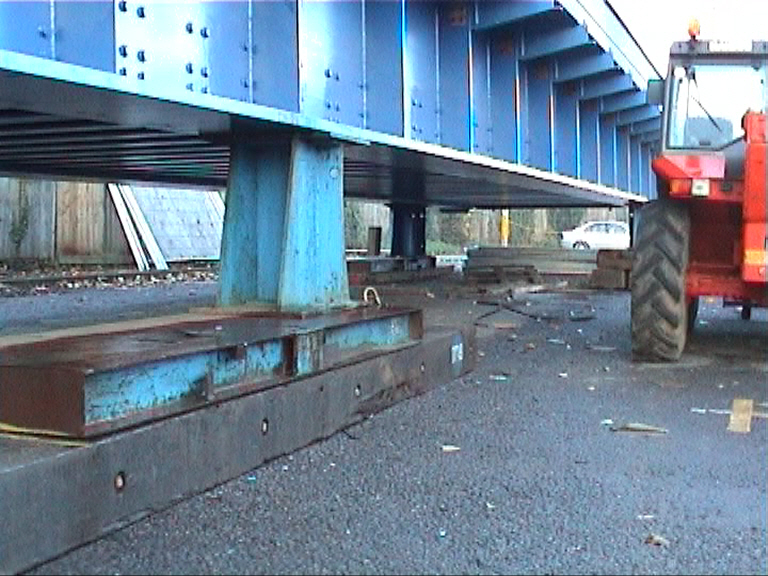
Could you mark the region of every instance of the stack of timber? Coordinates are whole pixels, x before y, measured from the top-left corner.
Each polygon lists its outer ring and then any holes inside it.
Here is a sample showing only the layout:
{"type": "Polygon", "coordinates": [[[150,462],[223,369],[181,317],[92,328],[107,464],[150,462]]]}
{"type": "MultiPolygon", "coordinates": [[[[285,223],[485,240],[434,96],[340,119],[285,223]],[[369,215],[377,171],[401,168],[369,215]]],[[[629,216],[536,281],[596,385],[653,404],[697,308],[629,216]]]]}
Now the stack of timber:
{"type": "Polygon", "coordinates": [[[630,276],[632,264],[632,255],[631,250],[610,250],[604,249],[597,252],[597,267],[592,273],[590,279],[590,286],[594,288],[603,289],[610,289],[625,290],[630,288],[630,276]]]}
{"type": "Polygon", "coordinates": [[[448,267],[436,267],[436,257],[427,255],[413,258],[384,256],[362,257],[347,257],[347,267],[350,284],[357,285],[376,283],[391,283],[412,281],[419,279],[423,280],[449,276],[453,273],[453,269],[448,267]]]}
{"type": "Polygon", "coordinates": [[[500,282],[517,281],[539,282],[542,276],[548,275],[561,276],[588,276],[596,268],[596,252],[592,250],[577,250],[522,247],[479,247],[468,251],[465,272],[467,278],[482,282],[500,282]]]}

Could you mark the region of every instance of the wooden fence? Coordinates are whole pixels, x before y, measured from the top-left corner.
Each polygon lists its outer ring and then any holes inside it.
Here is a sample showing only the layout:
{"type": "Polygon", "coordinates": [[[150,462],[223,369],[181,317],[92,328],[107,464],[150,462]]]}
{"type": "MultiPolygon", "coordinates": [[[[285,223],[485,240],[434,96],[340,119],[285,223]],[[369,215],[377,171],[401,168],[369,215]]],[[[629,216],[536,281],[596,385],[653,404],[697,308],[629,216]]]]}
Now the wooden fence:
{"type": "Polygon", "coordinates": [[[81,183],[8,178],[0,178],[0,261],[34,260],[67,264],[79,263],[90,264],[129,264],[133,262],[122,228],[103,184],[81,183]]]}

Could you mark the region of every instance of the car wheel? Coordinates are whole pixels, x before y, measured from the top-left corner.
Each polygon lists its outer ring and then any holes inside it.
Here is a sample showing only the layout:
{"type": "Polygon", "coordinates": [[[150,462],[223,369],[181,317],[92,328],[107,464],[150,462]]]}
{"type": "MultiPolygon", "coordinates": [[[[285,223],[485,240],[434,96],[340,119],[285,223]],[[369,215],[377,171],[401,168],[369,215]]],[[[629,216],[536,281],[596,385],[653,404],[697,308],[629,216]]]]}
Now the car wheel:
{"type": "Polygon", "coordinates": [[[582,241],[576,241],[578,242],[574,243],[573,248],[579,250],[584,250],[589,249],[589,245],[586,242],[582,241]]]}

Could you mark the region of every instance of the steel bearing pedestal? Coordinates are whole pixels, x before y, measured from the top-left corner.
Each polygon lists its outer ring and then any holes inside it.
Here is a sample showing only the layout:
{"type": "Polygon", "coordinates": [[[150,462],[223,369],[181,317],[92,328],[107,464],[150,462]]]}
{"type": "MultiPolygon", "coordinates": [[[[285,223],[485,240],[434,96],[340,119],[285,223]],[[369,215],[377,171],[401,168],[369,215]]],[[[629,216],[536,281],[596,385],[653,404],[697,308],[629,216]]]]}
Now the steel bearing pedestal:
{"type": "Polygon", "coordinates": [[[0,341],[0,511],[0,572],[22,571],[180,499],[226,481],[271,459],[330,435],[387,406],[468,372],[474,364],[474,328],[425,330],[420,310],[364,307],[350,299],[344,250],[342,146],[328,139],[308,140],[294,135],[265,138],[247,131],[235,131],[222,244],[219,308],[142,323],[123,323],[45,334],[19,345],[0,341]]]}

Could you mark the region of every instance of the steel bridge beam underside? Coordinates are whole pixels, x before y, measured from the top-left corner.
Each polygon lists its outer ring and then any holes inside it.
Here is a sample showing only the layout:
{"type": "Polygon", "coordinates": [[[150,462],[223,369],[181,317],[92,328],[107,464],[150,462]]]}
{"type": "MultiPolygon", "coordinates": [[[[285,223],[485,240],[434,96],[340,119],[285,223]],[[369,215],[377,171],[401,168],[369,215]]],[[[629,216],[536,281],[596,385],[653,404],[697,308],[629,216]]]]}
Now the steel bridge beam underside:
{"type": "Polygon", "coordinates": [[[452,2],[205,2],[171,3],[54,1],[49,3],[7,2],[0,5],[0,171],[10,174],[228,188],[228,205],[223,242],[222,304],[258,299],[287,308],[337,305],[346,302],[343,259],[329,253],[343,250],[343,196],[388,202],[394,209],[399,245],[415,246],[415,256],[423,252],[425,206],[436,205],[454,209],[620,205],[642,200],[655,186],[649,164],[658,131],[658,110],[644,103],[647,80],[658,75],[617,16],[604,0],[452,2]],[[259,256],[243,266],[247,251],[235,245],[252,236],[259,256]],[[329,266],[329,278],[318,280],[310,273],[314,261],[329,266]],[[302,259],[290,256],[308,243],[323,246],[302,259]],[[241,270],[258,275],[246,290],[241,270]],[[228,280],[226,270],[239,271],[228,280]]]}

